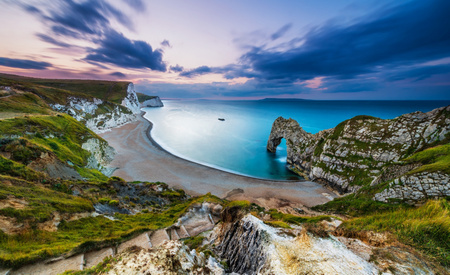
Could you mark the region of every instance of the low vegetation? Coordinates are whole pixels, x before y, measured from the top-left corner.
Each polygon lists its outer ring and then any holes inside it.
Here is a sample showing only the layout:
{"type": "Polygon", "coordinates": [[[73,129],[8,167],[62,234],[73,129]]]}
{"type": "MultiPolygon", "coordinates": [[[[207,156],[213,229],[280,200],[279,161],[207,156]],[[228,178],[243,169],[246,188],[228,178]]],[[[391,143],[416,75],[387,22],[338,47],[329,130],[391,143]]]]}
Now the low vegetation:
{"type": "MultiPolygon", "coordinates": [[[[287,224],[291,224],[300,225],[306,223],[316,223],[324,220],[331,221],[332,216],[325,215],[308,217],[304,216],[300,216],[289,214],[282,213],[275,209],[271,209],[267,212],[273,220],[277,221],[281,221],[287,224]]],[[[274,223],[280,225],[284,225],[281,223],[274,223]]],[[[279,226],[282,227],[284,226],[279,226]]]]}
{"type": "Polygon", "coordinates": [[[147,100],[149,100],[154,98],[157,96],[152,96],[141,93],[136,93],[138,98],[138,101],[141,103],[147,100]]]}
{"type": "Polygon", "coordinates": [[[405,159],[405,162],[411,163],[418,162],[424,164],[409,173],[430,172],[434,172],[441,171],[445,173],[450,173],[450,144],[446,144],[430,148],[425,150],[417,153],[405,159]]]}
{"type": "Polygon", "coordinates": [[[410,245],[424,252],[439,262],[446,267],[450,267],[450,201],[443,199],[439,200],[431,200],[422,206],[417,208],[406,208],[402,207],[382,213],[369,214],[361,217],[351,219],[344,222],[342,226],[347,229],[360,231],[367,230],[378,232],[392,232],[402,242],[410,245]]]}

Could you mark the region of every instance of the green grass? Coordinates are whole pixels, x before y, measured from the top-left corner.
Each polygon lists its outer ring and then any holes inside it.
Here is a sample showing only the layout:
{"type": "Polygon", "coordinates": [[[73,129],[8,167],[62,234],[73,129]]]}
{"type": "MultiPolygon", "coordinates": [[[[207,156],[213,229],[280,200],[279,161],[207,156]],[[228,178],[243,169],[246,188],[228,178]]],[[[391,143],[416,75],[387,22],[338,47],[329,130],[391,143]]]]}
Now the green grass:
{"type": "Polygon", "coordinates": [[[0,84],[3,86],[16,86],[16,87],[26,91],[30,91],[44,97],[50,101],[60,103],[61,99],[68,95],[71,95],[81,97],[95,97],[104,100],[120,104],[122,100],[126,95],[129,82],[108,81],[90,80],[75,80],[53,79],[44,79],[23,77],[14,75],[4,74],[0,74],[0,84]],[[61,96],[63,93],[65,96],[61,96]]]}
{"type": "Polygon", "coordinates": [[[264,223],[273,227],[283,228],[287,229],[291,229],[291,226],[285,222],[281,221],[265,221],[264,223]]]}
{"type": "Polygon", "coordinates": [[[311,209],[318,211],[330,211],[334,213],[343,214],[352,216],[356,216],[365,215],[384,212],[397,209],[401,206],[404,207],[408,207],[407,205],[391,204],[376,201],[372,200],[372,196],[369,194],[361,194],[359,195],[351,194],[340,198],[337,198],[324,204],[315,206],[311,209]]]}
{"type": "Polygon", "coordinates": [[[152,96],[141,93],[136,93],[138,98],[138,101],[141,103],[147,100],[149,100],[154,98],[157,96],[152,96]]]}
{"type": "Polygon", "coordinates": [[[190,249],[197,249],[202,243],[205,238],[206,237],[202,236],[198,235],[200,236],[190,237],[183,241],[190,249]]]}
{"type": "Polygon", "coordinates": [[[37,172],[31,169],[20,163],[7,159],[0,155],[0,175],[10,175],[8,176],[18,177],[26,180],[35,181],[40,180],[45,178],[45,175],[39,172],[37,172]]]}
{"type": "Polygon", "coordinates": [[[12,95],[8,97],[0,97],[0,112],[22,113],[37,114],[48,114],[52,113],[49,107],[45,102],[45,101],[38,97],[38,96],[31,93],[20,94],[12,95]]]}
{"type": "Polygon", "coordinates": [[[400,208],[382,213],[369,215],[345,221],[342,226],[345,228],[358,231],[363,230],[369,230],[379,232],[390,232],[396,235],[401,242],[408,244],[424,252],[435,259],[446,267],[450,267],[450,203],[443,199],[439,200],[431,200],[421,207],[415,208],[400,208]]]}
{"type": "Polygon", "coordinates": [[[95,248],[104,245],[113,245],[125,240],[138,233],[147,230],[154,230],[172,225],[194,203],[200,203],[204,201],[217,202],[222,202],[220,199],[214,196],[208,194],[203,196],[174,204],[165,211],[158,213],[140,213],[135,215],[115,214],[116,220],[112,221],[102,216],[85,218],[69,222],[61,222],[56,232],[47,232],[39,230],[31,230],[22,234],[16,235],[8,235],[0,233],[0,266],[6,266],[13,267],[59,255],[68,252],[72,250],[80,252],[95,248]]]}
{"type": "Polygon", "coordinates": [[[304,223],[316,223],[325,220],[329,221],[331,220],[331,216],[325,215],[309,217],[298,216],[290,214],[285,214],[275,209],[271,209],[267,212],[271,217],[273,219],[277,221],[281,221],[285,223],[292,224],[300,225],[304,223]]]}
{"type": "Polygon", "coordinates": [[[424,172],[434,172],[441,171],[445,173],[450,174],[450,144],[446,144],[430,148],[425,150],[417,153],[405,159],[406,162],[410,163],[419,162],[423,164],[423,165],[417,168],[410,172],[410,174],[424,172]]]}
{"type": "Polygon", "coordinates": [[[25,200],[28,204],[24,209],[11,208],[11,207],[0,209],[0,215],[15,218],[20,222],[30,219],[36,222],[42,222],[52,218],[52,213],[56,211],[60,213],[72,213],[89,212],[94,210],[91,201],[64,193],[48,189],[29,182],[4,177],[0,177],[0,198],[5,199],[12,196],[16,198],[25,200]],[[11,185],[5,183],[7,181],[14,183],[11,185]]]}
{"type": "Polygon", "coordinates": [[[90,138],[102,139],[75,119],[65,114],[51,116],[42,116],[42,115],[10,119],[0,120],[0,133],[4,136],[9,136],[14,135],[19,136],[23,136],[31,143],[50,151],[54,152],[62,162],[70,161],[76,165],[82,167],[87,164],[87,160],[91,153],[81,148],[82,144],[90,138]]]}
{"type": "Polygon", "coordinates": [[[225,206],[227,208],[238,207],[244,209],[250,209],[252,205],[249,201],[245,200],[235,200],[237,201],[232,201],[228,202],[225,206]]]}

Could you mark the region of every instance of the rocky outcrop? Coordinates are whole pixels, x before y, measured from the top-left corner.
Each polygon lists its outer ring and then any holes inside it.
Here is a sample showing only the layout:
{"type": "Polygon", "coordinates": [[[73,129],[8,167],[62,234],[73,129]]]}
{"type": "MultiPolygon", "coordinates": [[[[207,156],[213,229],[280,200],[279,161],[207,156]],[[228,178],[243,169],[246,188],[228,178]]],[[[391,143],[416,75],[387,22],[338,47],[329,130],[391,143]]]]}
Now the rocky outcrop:
{"type": "Polygon", "coordinates": [[[271,227],[252,215],[248,214],[241,219],[231,223],[219,224],[223,227],[215,231],[215,250],[218,256],[226,260],[230,271],[240,274],[379,274],[383,272],[391,273],[384,267],[389,266],[393,269],[407,272],[413,270],[419,274],[433,274],[433,270],[428,267],[426,263],[408,251],[394,246],[380,248],[380,244],[376,247],[364,243],[359,240],[341,237],[337,238],[332,235],[320,237],[307,232],[306,227],[295,226],[291,229],[283,229],[271,227]],[[385,250],[387,254],[392,255],[390,259],[378,258],[376,262],[370,259],[381,249],[385,250]]]}
{"type": "Polygon", "coordinates": [[[144,101],[142,104],[143,107],[162,107],[164,106],[161,100],[158,96],[156,96],[152,98],[144,101]]]}
{"type": "Polygon", "coordinates": [[[429,198],[444,197],[450,197],[450,176],[447,174],[438,172],[432,173],[424,172],[411,175],[405,175],[394,180],[390,183],[388,188],[375,195],[374,199],[378,201],[387,202],[397,199],[413,203],[419,201],[423,201],[429,198]]]}
{"type": "Polygon", "coordinates": [[[223,267],[212,257],[206,258],[202,252],[199,253],[194,250],[190,251],[187,246],[178,241],[169,241],[156,248],[148,249],[142,249],[137,247],[133,247],[120,255],[119,261],[114,263],[106,274],[159,274],[164,275],[175,274],[225,274],[223,267]]]}
{"type": "Polygon", "coordinates": [[[358,116],[341,123],[333,129],[325,130],[313,135],[303,130],[295,120],[278,117],[274,123],[266,148],[271,152],[275,151],[282,138],[286,139],[287,149],[287,161],[293,170],[301,172],[309,178],[330,186],[342,193],[355,192],[365,185],[380,183],[380,177],[384,179],[392,179],[401,175],[382,176],[386,173],[388,167],[399,164],[400,160],[431,145],[448,142],[450,138],[450,105],[426,113],[416,112],[385,120],[367,116],[358,116]]]}
{"type": "Polygon", "coordinates": [[[106,101],[92,97],[81,98],[83,97],[68,97],[66,105],[58,104],[52,104],[51,107],[55,110],[66,113],[70,115],[79,121],[83,122],[88,128],[97,133],[104,132],[112,128],[120,126],[135,120],[136,119],[136,115],[140,113],[140,106],[134,87],[134,86],[131,82],[128,86],[126,95],[122,100],[121,105],[106,101]]]}
{"type": "Polygon", "coordinates": [[[139,114],[140,112],[140,106],[138,98],[134,89],[134,84],[132,83],[131,82],[128,86],[127,90],[127,94],[125,98],[123,99],[121,105],[129,109],[133,114],[139,114]]]}
{"type": "Polygon", "coordinates": [[[109,176],[113,173],[116,168],[112,167],[108,167],[108,164],[112,161],[114,157],[117,152],[113,147],[109,146],[107,142],[103,140],[96,138],[90,138],[86,142],[82,144],[82,148],[86,150],[92,154],[88,159],[88,163],[85,168],[96,169],[103,173],[104,175],[109,176]]]}

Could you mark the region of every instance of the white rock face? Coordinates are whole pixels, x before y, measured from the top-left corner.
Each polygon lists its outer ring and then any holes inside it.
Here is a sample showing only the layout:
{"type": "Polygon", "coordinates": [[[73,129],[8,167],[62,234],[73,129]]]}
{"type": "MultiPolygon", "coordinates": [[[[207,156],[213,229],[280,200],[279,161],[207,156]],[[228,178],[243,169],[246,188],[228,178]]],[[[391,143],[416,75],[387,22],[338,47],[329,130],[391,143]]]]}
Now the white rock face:
{"type": "Polygon", "coordinates": [[[189,252],[188,247],[179,241],[166,241],[161,246],[147,250],[143,249],[136,251],[125,252],[120,255],[120,261],[111,263],[111,268],[107,274],[155,274],[165,275],[178,274],[225,274],[223,267],[212,256],[207,260],[202,252],[199,253],[194,250],[189,252]]]}
{"type": "Polygon", "coordinates": [[[121,105],[129,109],[134,114],[138,114],[141,112],[140,109],[140,105],[138,99],[138,98],[134,89],[134,85],[135,84],[131,83],[128,85],[127,92],[127,96],[123,99],[121,105]]]}
{"type": "MultiPolygon", "coordinates": [[[[285,234],[281,230],[265,224],[260,220],[248,213],[240,222],[243,229],[242,235],[239,234],[240,230],[234,230],[235,234],[234,238],[241,241],[241,247],[237,248],[231,246],[232,242],[226,244],[227,249],[233,249],[226,255],[234,255],[230,261],[232,265],[235,260],[240,261],[247,262],[246,254],[259,259],[261,266],[252,266],[252,258],[248,258],[249,265],[245,268],[239,263],[236,270],[231,267],[232,271],[240,273],[244,272],[252,274],[288,274],[379,274],[378,268],[371,263],[352,252],[344,245],[335,238],[318,238],[304,232],[295,237],[285,234]],[[253,271],[248,269],[257,269],[253,271]]],[[[222,245],[218,245],[219,249],[225,247],[222,245]]],[[[228,237],[225,237],[225,243],[228,237]]],[[[298,231],[302,232],[299,227],[298,231]]]]}
{"type": "Polygon", "coordinates": [[[113,159],[115,154],[117,154],[116,150],[112,147],[105,141],[100,140],[96,138],[91,138],[82,144],[82,148],[86,150],[92,154],[88,159],[88,163],[85,167],[92,169],[96,169],[108,176],[112,175],[112,174],[116,168],[108,167],[107,166],[113,159]]]}
{"type": "Polygon", "coordinates": [[[107,131],[112,128],[117,127],[136,120],[136,116],[140,113],[140,105],[134,88],[134,84],[130,83],[127,89],[127,94],[122,101],[121,105],[116,104],[109,102],[105,102],[97,98],[86,98],[68,97],[66,105],[56,104],[50,106],[55,110],[66,113],[70,115],[79,121],[83,122],[88,128],[97,133],[101,133],[107,131]]]}
{"type": "Polygon", "coordinates": [[[154,98],[144,101],[142,104],[143,107],[162,107],[164,106],[162,102],[158,96],[154,97],[154,98]]]}

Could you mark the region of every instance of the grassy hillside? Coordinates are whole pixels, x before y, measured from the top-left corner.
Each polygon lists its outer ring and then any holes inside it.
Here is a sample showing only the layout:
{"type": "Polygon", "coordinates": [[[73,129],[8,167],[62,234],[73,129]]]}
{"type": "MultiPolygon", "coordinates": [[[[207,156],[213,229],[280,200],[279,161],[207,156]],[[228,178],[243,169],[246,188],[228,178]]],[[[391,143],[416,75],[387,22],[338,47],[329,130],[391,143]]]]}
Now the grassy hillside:
{"type": "Polygon", "coordinates": [[[122,100],[126,95],[129,82],[108,81],[86,80],[72,80],[50,79],[43,79],[22,77],[13,75],[4,74],[0,74],[0,86],[9,86],[26,89],[33,89],[33,92],[49,98],[54,102],[58,102],[58,94],[62,93],[68,95],[78,95],[84,97],[95,97],[107,101],[120,104],[122,100]]]}

